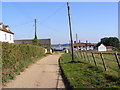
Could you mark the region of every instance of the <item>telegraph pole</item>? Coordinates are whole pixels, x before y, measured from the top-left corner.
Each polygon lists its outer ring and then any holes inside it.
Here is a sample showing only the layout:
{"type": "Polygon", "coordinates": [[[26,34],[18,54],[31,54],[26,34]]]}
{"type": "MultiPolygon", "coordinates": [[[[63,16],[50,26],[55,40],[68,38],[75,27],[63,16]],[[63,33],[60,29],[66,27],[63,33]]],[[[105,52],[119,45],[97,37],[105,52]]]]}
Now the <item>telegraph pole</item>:
{"type": "Polygon", "coordinates": [[[72,31],[71,21],[70,14],[70,6],[69,2],[67,2],[68,12],[69,24],[70,32],[71,44],[72,57],[72,62],[74,62],[74,58],[73,47],[73,46],[72,33],[72,31]]]}
{"type": "Polygon", "coordinates": [[[34,39],[37,39],[36,28],[36,19],[34,19],[35,27],[35,35],[34,39]]]}
{"type": "Polygon", "coordinates": [[[76,32],[76,43],[78,43],[78,36],[76,32]]]}
{"type": "Polygon", "coordinates": [[[87,50],[87,45],[88,41],[86,39],[86,52],[87,50]]]}

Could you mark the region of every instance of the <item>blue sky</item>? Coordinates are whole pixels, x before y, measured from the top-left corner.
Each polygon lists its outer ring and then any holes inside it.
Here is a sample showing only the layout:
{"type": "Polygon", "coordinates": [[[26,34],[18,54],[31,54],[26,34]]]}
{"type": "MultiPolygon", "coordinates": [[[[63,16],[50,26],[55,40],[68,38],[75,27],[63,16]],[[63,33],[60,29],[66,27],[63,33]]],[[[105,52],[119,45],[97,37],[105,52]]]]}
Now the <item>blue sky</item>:
{"type": "MultiPolygon", "coordinates": [[[[37,34],[38,38],[51,38],[53,44],[58,43],[66,43],[70,42],[69,35],[68,17],[67,14],[67,7],[65,2],[3,2],[2,5],[2,21],[6,24],[10,26],[10,30],[14,32],[15,33],[14,38],[15,40],[20,39],[32,39],[34,36],[34,18],[38,19],[37,20],[37,34]]],[[[80,42],[84,42],[87,40],[90,42],[94,43],[99,41],[101,39],[99,38],[110,36],[118,36],[118,3],[116,2],[72,2],[70,3],[71,9],[72,28],[73,32],[73,40],[75,40],[75,36],[77,32],[78,36],[78,39],[82,41],[80,42]]]]}

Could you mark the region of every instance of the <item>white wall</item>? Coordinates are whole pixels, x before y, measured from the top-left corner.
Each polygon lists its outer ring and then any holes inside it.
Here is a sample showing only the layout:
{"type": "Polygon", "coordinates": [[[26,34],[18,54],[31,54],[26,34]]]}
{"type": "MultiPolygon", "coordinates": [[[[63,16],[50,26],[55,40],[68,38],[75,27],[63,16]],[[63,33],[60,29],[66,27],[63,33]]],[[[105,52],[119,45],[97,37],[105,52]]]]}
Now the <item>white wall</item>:
{"type": "Polygon", "coordinates": [[[89,46],[88,45],[87,50],[93,50],[94,48],[92,45],[91,47],[89,46]]]}
{"type": "Polygon", "coordinates": [[[107,51],[106,48],[107,47],[102,44],[98,47],[98,51],[107,51]]]}
{"type": "Polygon", "coordinates": [[[0,30],[0,40],[1,42],[5,42],[14,43],[13,36],[13,34],[5,32],[0,30]],[[5,37],[5,33],[6,35],[6,40],[5,37]],[[11,41],[10,39],[11,36],[11,41]]]}
{"type": "MultiPolygon", "coordinates": [[[[87,50],[93,50],[95,48],[93,46],[89,47],[91,46],[87,46],[87,50]]],[[[85,50],[86,50],[86,46],[82,47],[84,46],[79,47],[78,45],[78,49],[85,50]]]]}

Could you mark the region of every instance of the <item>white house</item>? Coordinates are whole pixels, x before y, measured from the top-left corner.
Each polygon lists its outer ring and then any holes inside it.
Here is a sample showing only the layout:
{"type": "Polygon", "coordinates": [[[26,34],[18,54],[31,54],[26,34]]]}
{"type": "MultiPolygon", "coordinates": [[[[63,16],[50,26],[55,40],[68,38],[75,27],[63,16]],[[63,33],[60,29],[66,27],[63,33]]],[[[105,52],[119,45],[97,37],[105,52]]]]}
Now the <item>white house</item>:
{"type": "Polygon", "coordinates": [[[107,51],[107,49],[105,45],[101,44],[98,46],[98,51],[107,51]]]}
{"type": "Polygon", "coordinates": [[[104,44],[100,43],[98,43],[95,48],[97,51],[112,51],[113,50],[113,46],[105,46],[104,44]]]}
{"type": "Polygon", "coordinates": [[[8,27],[10,26],[6,25],[2,25],[4,24],[0,22],[0,42],[3,42],[14,43],[14,38],[13,40],[14,33],[9,30],[8,27]]]}

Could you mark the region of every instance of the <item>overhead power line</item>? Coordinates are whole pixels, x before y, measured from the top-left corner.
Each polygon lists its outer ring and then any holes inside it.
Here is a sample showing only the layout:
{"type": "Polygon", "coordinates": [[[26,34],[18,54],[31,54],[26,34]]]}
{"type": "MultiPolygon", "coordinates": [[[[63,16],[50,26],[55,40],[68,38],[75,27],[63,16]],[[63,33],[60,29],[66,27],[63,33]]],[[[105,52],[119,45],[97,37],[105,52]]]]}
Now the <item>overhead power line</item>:
{"type": "MultiPolygon", "coordinates": [[[[62,6],[58,8],[50,15],[46,18],[45,19],[44,21],[37,20],[38,23],[42,24],[49,20],[51,18],[56,14],[63,9],[66,4],[63,4],[62,6]]],[[[27,22],[17,25],[12,26],[14,27],[9,27],[11,28],[15,28],[26,25],[30,23],[31,23],[35,22],[32,20],[27,22]]],[[[38,24],[38,26],[39,26],[39,25],[38,24]]]]}
{"type": "Polygon", "coordinates": [[[42,26],[45,26],[43,27],[48,28],[52,30],[57,31],[57,29],[51,26],[45,24],[46,21],[50,21],[48,20],[53,17],[63,9],[66,7],[66,3],[62,5],[60,5],[62,6],[58,8],[51,14],[46,18],[44,18],[46,19],[42,21],[38,20],[37,21],[37,26],[40,27],[41,27],[41,25],[42,23],[42,26]]]}
{"type": "Polygon", "coordinates": [[[15,28],[26,25],[33,22],[33,20],[26,22],[21,24],[15,25],[12,27],[9,28],[15,28]]]}
{"type": "Polygon", "coordinates": [[[62,6],[56,9],[53,13],[46,17],[44,21],[39,21],[38,19],[38,22],[43,23],[45,23],[47,21],[59,12],[63,9],[65,8],[66,4],[63,4],[62,6]]]}
{"type": "Polygon", "coordinates": [[[45,24],[43,23],[41,23],[41,26],[39,25],[36,26],[40,27],[42,27],[40,26],[44,27],[50,30],[54,30],[54,31],[58,32],[56,28],[45,24]]]}

